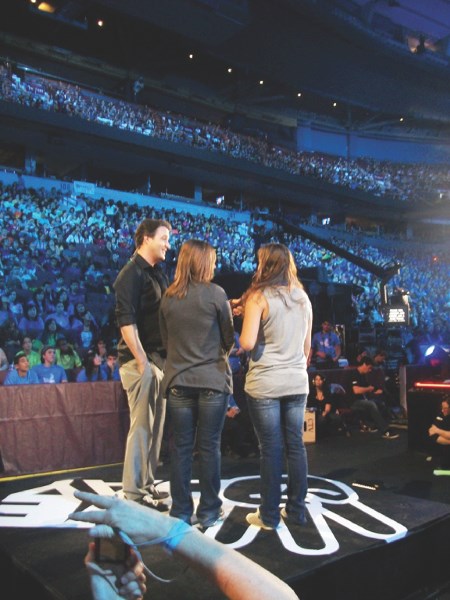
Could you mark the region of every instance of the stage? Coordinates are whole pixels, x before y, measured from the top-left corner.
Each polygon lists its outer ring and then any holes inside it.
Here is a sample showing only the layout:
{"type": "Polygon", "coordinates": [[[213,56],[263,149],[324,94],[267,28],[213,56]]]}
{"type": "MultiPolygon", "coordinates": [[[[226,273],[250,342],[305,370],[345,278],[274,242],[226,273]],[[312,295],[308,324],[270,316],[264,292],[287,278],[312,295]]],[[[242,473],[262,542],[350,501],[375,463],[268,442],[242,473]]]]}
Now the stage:
{"type": "MultiPolygon", "coordinates": [[[[245,515],[258,504],[258,458],[223,458],[222,493],[226,518],[221,525],[208,529],[205,534],[232,546],[274,573],[292,586],[302,600],[333,599],[423,600],[429,598],[442,600],[450,598],[450,571],[448,567],[448,551],[450,536],[450,477],[432,475],[433,466],[423,453],[408,449],[407,431],[401,431],[401,439],[387,441],[374,434],[354,432],[352,437],[331,437],[307,446],[309,461],[308,523],[305,527],[283,525],[275,532],[261,531],[245,523],[245,515]]],[[[90,597],[87,576],[83,563],[88,537],[86,528],[67,519],[67,515],[79,506],[72,494],[74,488],[103,493],[120,493],[121,463],[78,470],[0,480],[0,541],[2,587],[13,589],[12,597],[40,599],[86,599],[90,597]]],[[[168,584],[149,580],[147,597],[153,599],[205,600],[223,598],[211,584],[157,547],[145,550],[143,556],[150,569],[160,577],[176,580],[168,584]]],[[[158,472],[162,487],[167,489],[168,465],[164,464],[158,472]]]]}

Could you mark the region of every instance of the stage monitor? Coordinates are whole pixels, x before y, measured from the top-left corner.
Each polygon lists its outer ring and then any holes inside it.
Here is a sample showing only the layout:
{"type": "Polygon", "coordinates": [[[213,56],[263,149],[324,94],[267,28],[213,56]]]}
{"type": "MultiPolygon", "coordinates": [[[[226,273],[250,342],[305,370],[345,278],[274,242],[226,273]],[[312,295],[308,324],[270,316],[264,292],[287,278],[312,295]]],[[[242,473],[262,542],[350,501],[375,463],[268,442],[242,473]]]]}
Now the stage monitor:
{"type": "Polygon", "coordinates": [[[404,304],[390,304],[383,307],[384,316],[384,321],[386,325],[409,325],[409,307],[404,304]]]}

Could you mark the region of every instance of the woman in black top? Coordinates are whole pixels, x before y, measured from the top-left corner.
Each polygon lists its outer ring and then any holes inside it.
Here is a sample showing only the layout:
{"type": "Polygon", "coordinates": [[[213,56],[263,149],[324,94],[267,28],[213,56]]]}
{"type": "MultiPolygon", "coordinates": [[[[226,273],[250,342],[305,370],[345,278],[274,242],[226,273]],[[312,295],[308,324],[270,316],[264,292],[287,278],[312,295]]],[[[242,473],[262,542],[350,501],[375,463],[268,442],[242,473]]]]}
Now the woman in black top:
{"type": "Polygon", "coordinates": [[[332,433],[344,430],[344,425],[341,416],[337,413],[333,397],[326,379],[321,373],[316,373],[313,378],[310,392],[308,397],[307,406],[316,411],[316,427],[318,437],[332,433]]]}

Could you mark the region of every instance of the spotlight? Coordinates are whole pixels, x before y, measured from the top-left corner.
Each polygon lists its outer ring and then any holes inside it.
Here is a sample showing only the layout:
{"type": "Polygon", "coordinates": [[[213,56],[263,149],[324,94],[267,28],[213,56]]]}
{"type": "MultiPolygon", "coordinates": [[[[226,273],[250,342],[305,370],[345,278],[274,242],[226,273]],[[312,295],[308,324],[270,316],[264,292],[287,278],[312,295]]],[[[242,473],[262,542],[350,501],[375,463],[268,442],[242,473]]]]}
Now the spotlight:
{"type": "Polygon", "coordinates": [[[445,381],[449,378],[450,372],[450,347],[436,344],[435,344],[428,347],[425,351],[423,360],[424,364],[430,366],[437,377],[445,381]]]}

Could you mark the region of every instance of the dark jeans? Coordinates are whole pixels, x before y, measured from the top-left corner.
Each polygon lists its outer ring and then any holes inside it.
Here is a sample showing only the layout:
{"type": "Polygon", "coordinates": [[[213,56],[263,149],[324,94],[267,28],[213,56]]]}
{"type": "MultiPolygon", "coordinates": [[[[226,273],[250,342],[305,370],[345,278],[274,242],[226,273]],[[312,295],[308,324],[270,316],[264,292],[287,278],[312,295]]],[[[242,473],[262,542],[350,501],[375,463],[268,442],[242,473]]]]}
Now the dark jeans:
{"type": "Polygon", "coordinates": [[[388,425],[381,414],[379,410],[375,401],[365,398],[359,398],[354,401],[351,406],[353,411],[361,412],[368,416],[375,424],[379,431],[383,433],[388,429],[388,425]]]}
{"type": "Polygon", "coordinates": [[[193,503],[191,489],[192,465],[194,447],[196,440],[200,470],[199,475],[200,501],[196,511],[199,522],[205,526],[209,526],[218,518],[222,502],[219,497],[220,485],[221,457],[220,447],[221,443],[221,434],[227,408],[228,394],[208,389],[177,386],[169,389],[168,400],[168,408],[173,435],[171,442],[170,481],[172,501],[171,515],[190,523],[193,512],[193,503]]]}
{"type": "Polygon", "coordinates": [[[269,526],[276,527],[280,519],[281,490],[284,458],[286,454],[288,477],[286,511],[292,520],[302,523],[305,518],[305,499],[307,491],[307,479],[308,471],[306,451],[303,438],[304,417],[307,395],[300,394],[271,399],[254,399],[248,395],[248,404],[251,418],[258,438],[260,450],[261,497],[260,514],[264,523],[269,526]]]}

